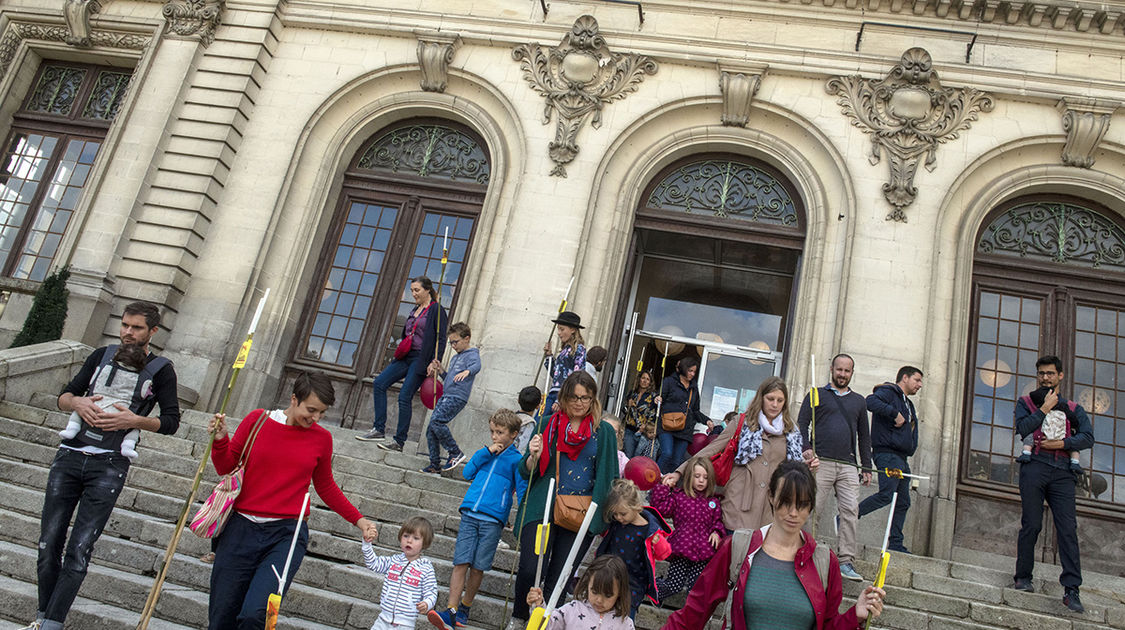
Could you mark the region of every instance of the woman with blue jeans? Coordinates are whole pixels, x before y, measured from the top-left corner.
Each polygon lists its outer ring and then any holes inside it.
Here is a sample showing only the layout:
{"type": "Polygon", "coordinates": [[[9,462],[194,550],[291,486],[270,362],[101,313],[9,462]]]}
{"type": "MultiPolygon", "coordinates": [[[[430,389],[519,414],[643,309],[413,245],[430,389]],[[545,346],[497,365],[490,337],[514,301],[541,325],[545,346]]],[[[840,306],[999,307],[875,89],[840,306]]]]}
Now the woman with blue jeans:
{"type": "Polygon", "coordinates": [[[241,421],[233,436],[228,436],[224,414],[215,414],[210,424],[215,437],[211,458],[217,474],[229,474],[241,460],[245,463],[242,489],[233,506],[233,513],[217,539],[216,556],[211,574],[208,619],[208,630],[259,630],[265,626],[267,598],[279,588],[273,567],[283,568],[296,530],[297,540],[285,586],[287,591],[304,557],[308,540],[308,524],[301,516],[304,497],[311,482],[323,502],[357,528],[368,542],[377,536],[376,525],[364,517],[340,491],[331,472],[333,436],[318,423],[335,399],[331,380],[323,374],[301,373],[295,379],[290,403],[286,409],[253,411],[241,421]]]}
{"type": "Polygon", "coordinates": [[[657,463],[661,471],[666,474],[673,471],[686,460],[688,447],[692,441],[694,424],[698,422],[706,423],[710,420],[699,411],[699,394],[695,381],[699,366],[699,360],[695,357],[687,357],[678,361],[674,374],[665,377],[662,383],[660,396],[657,400],[660,407],[660,413],[656,420],[660,452],[657,463]],[[663,425],[662,415],[675,412],[686,413],[684,428],[674,432],[666,431],[663,425]]]}
{"type": "Polygon", "coordinates": [[[424,275],[411,279],[410,286],[411,295],[416,305],[404,324],[403,339],[396,350],[396,358],[377,375],[372,383],[374,415],[373,428],[367,433],[355,438],[364,441],[383,440],[387,416],[387,389],[396,382],[403,381],[398,396],[398,416],[397,427],[393,440],[378,444],[385,450],[401,451],[407,439],[411,422],[413,399],[426,376],[429,365],[436,356],[435,349],[445,347],[447,319],[445,312],[437,302],[437,294],[430,279],[424,275]]]}

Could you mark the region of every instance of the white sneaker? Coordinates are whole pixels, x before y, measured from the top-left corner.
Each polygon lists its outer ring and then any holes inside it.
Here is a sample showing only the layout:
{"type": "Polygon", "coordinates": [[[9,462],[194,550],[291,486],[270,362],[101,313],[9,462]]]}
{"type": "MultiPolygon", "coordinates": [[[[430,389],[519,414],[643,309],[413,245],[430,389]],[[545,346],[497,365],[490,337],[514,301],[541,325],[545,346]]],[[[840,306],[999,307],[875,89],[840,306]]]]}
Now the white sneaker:
{"type": "Polygon", "coordinates": [[[42,623],[42,619],[36,619],[28,625],[24,627],[18,630],[40,630],[42,623]]]}

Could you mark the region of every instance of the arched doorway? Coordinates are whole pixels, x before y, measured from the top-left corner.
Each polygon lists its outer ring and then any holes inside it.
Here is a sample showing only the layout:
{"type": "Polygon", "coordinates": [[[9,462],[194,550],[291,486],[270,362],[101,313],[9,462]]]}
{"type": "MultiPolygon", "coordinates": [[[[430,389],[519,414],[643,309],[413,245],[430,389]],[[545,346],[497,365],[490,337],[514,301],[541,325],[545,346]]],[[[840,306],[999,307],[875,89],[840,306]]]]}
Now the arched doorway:
{"type": "Polygon", "coordinates": [[[652,370],[656,378],[673,371],[676,360],[691,353],[703,358],[700,375],[701,410],[711,417],[744,407],[764,376],[780,373],[789,341],[805,231],[805,210],[795,188],[779,171],[759,160],[732,154],[693,155],[664,169],[650,181],[638,203],[632,246],[634,254],[625,279],[627,288],[621,308],[625,341],[618,346],[617,390],[611,392],[611,409],[632,385],[641,370],[652,370]]]}
{"type": "Polygon", "coordinates": [[[484,142],[470,129],[447,120],[413,119],[386,128],[373,135],[351,159],[317,268],[300,322],[300,332],[287,365],[282,392],[287,392],[294,371],[311,368],[326,372],[335,379],[342,426],[365,426],[371,415],[371,379],[391,360],[396,339],[413,304],[410,298],[408,278],[425,275],[439,282],[444,239],[448,238],[448,261],[440,294],[441,303],[453,312],[490,178],[490,157],[484,142]]]}
{"type": "MultiPolygon", "coordinates": [[[[1125,555],[1119,536],[1112,543],[1096,534],[1125,522],[1125,231],[1121,217],[1108,208],[1083,199],[1054,195],[1019,198],[995,209],[984,222],[976,240],[973,270],[973,293],[960,458],[955,545],[1007,554],[1014,553],[1014,540],[996,531],[1019,531],[1018,457],[1021,445],[1014,428],[1014,400],[1035,388],[1035,361],[1040,355],[1055,354],[1064,361],[1063,395],[1079,402],[1088,412],[1094,427],[1095,447],[1082,453],[1082,464],[1093,473],[1092,491],[1078,501],[1082,542],[1106,549],[1105,561],[1120,566],[1125,555]]],[[[1040,539],[1043,560],[1054,561],[1054,535],[1049,518],[1040,539]]]]}

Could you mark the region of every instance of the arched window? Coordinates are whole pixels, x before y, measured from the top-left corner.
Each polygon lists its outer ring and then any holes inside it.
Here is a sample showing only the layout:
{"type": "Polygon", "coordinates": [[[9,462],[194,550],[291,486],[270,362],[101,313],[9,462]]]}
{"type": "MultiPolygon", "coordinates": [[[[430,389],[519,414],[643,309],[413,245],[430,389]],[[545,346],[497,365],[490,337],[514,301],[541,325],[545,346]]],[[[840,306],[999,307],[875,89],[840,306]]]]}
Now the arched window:
{"type": "Polygon", "coordinates": [[[1013,426],[1015,400],[1036,388],[1035,361],[1040,355],[1055,354],[1064,361],[1063,395],[1082,404],[1093,422],[1095,444],[1092,450],[1082,452],[1082,463],[1094,473],[1093,504],[1124,514],[1117,506],[1125,506],[1125,236],[1120,217],[1107,209],[1084,200],[1059,197],[1024,198],[996,209],[979,233],[974,261],[973,323],[969,347],[961,479],[971,488],[1006,488],[1015,494],[1019,471],[1014,461],[1022,446],[1013,426]]]}
{"type": "Polygon", "coordinates": [[[701,370],[700,402],[706,413],[727,413],[753,396],[752,386],[767,376],[780,373],[790,335],[797,276],[804,244],[805,218],[801,199],[783,174],[760,160],[733,154],[700,154],[676,162],[656,174],[643,191],[636,213],[632,260],[618,319],[628,346],[619,350],[619,363],[622,367],[614,400],[637,378],[637,371],[652,369],[655,376],[671,371],[680,355],[704,358],[701,370]],[[659,355],[661,334],[676,337],[666,360],[659,355]]]}
{"type": "MultiPolygon", "coordinates": [[[[440,285],[441,304],[452,312],[456,308],[457,293],[490,177],[490,157],[482,140],[470,130],[448,120],[410,120],[376,133],[354,156],[344,179],[340,198],[302,319],[300,341],[295,347],[291,365],[315,367],[340,375],[349,387],[375,374],[390,359],[395,339],[412,307],[407,278],[425,275],[440,285]],[[442,276],[441,257],[448,238],[448,262],[442,276]]],[[[343,411],[347,423],[363,405],[356,391],[343,411]]]]}

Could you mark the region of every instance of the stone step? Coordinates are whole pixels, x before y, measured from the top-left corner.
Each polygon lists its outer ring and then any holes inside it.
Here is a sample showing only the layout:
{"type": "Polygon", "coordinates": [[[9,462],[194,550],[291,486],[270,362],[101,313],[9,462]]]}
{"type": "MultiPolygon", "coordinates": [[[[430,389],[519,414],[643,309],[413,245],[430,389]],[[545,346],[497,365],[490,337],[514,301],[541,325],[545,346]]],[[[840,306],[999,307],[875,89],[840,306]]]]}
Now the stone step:
{"type": "MultiPolygon", "coordinates": [[[[366,598],[380,591],[383,578],[357,565],[361,560],[359,541],[341,540],[312,529],[310,533],[309,551],[294,581],[303,585],[366,598]]],[[[149,521],[123,510],[116,509],[94,551],[95,562],[151,577],[159,570],[172,528],[172,524],[149,521]]],[[[210,542],[185,532],[177,549],[177,554],[168,574],[168,582],[205,592],[209,591],[210,566],[199,561],[198,557],[210,550],[210,542]]],[[[495,570],[486,572],[473,614],[475,620],[499,623],[502,616],[504,594],[511,591],[507,571],[495,570]]],[[[0,507],[0,539],[34,550],[39,530],[39,516],[22,514],[0,507]]],[[[454,567],[446,558],[427,554],[433,563],[439,584],[448,585],[454,567]]],[[[394,546],[382,544],[377,553],[388,555],[398,552],[396,540],[394,546]]],[[[445,591],[439,588],[441,605],[445,603],[445,591]]],[[[7,494],[23,494],[9,487],[7,494]]]]}
{"type": "MultiPolygon", "coordinates": [[[[1122,626],[1113,621],[1125,622],[1125,609],[1118,600],[1082,591],[1088,613],[1077,617],[1062,607],[1055,577],[1036,570],[1036,594],[1010,590],[1010,570],[895,553],[888,574],[888,609],[875,628],[1025,628],[1064,628],[1088,630],[1122,626]]],[[[183,501],[190,487],[190,480],[206,447],[208,414],[187,411],[177,436],[145,434],[140,455],[104,536],[95,550],[96,564],[151,580],[183,501]]],[[[398,523],[418,513],[433,521],[438,534],[427,556],[434,561],[440,585],[448,585],[454,538],[460,518],[456,511],[468,483],[458,478],[442,478],[417,472],[428,461],[423,456],[385,451],[352,438],[361,432],[325,425],[335,437],[333,466],[339,485],[364,513],[378,515],[380,553],[396,552],[398,523]]],[[[46,471],[58,448],[57,429],[65,424],[66,414],[0,402],[0,478],[12,484],[0,496],[0,537],[33,555],[46,471]]],[[[296,613],[304,614],[306,600],[310,609],[330,611],[330,619],[346,618],[345,625],[308,627],[353,627],[349,606],[361,602],[374,607],[381,580],[361,567],[354,528],[329,511],[316,498],[311,519],[310,549],[288,601],[296,613]],[[322,600],[322,592],[346,601],[322,600]]],[[[168,581],[205,602],[210,568],[196,558],[209,548],[209,543],[185,532],[168,581]]],[[[487,573],[473,617],[493,628],[501,624],[504,593],[509,591],[507,570],[517,559],[514,551],[500,550],[494,570],[487,573]]],[[[643,606],[638,613],[637,628],[659,628],[673,609],[643,606]]],[[[866,577],[874,577],[878,549],[864,549],[855,565],[866,577]]],[[[864,584],[845,582],[846,607],[864,584]]],[[[200,495],[208,491],[216,476],[209,465],[200,495]]],[[[373,614],[354,627],[369,627],[373,614]]],[[[441,589],[438,604],[445,604],[445,589],[441,589]]],[[[682,606],[682,599],[673,599],[671,608],[682,606]]],[[[34,581],[33,569],[26,581],[34,581]]]]}
{"type": "MultiPolygon", "coordinates": [[[[68,626],[85,630],[135,630],[140,618],[139,613],[79,596],[71,609],[68,619],[68,626]]],[[[0,574],[0,619],[17,624],[11,627],[22,627],[35,618],[37,606],[37,592],[35,584],[15,579],[0,574]]],[[[154,617],[148,627],[153,630],[198,630],[199,626],[178,624],[154,617]]]]}
{"type": "MultiPolygon", "coordinates": [[[[379,577],[363,569],[352,567],[350,571],[335,571],[334,583],[325,588],[315,588],[295,580],[283,603],[283,622],[279,627],[338,628],[348,630],[363,630],[369,627],[379,613],[376,596],[382,586],[379,577]],[[294,624],[298,619],[302,625],[294,624]]],[[[138,613],[143,606],[152,585],[152,577],[139,575],[95,562],[83,583],[80,596],[88,600],[138,613]]],[[[170,579],[164,586],[154,616],[176,628],[184,627],[205,628],[208,597],[206,591],[181,584],[170,579]]],[[[0,575],[24,582],[35,581],[35,549],[0,541],[0,575]]],[[[176,566],[184,566],[193,562],[209,570],[205,565],[189,558],[177,558],[176,566]]],[[[495,620],[483,619],[484,625],[469,626],[475,628],[498,627],[499,618],[495,620]]],[[[417,624],[417,628],[433,628],[423,619],[417,624]]],[[[30,616],[34,616],[35,603],[33,598],[30,603],[30,616]]],[[[303,564],[299,573],[304,573],[306,568],[303,564]]],[[[474,619],[478,609],[474,606],[474,619]]]]}

